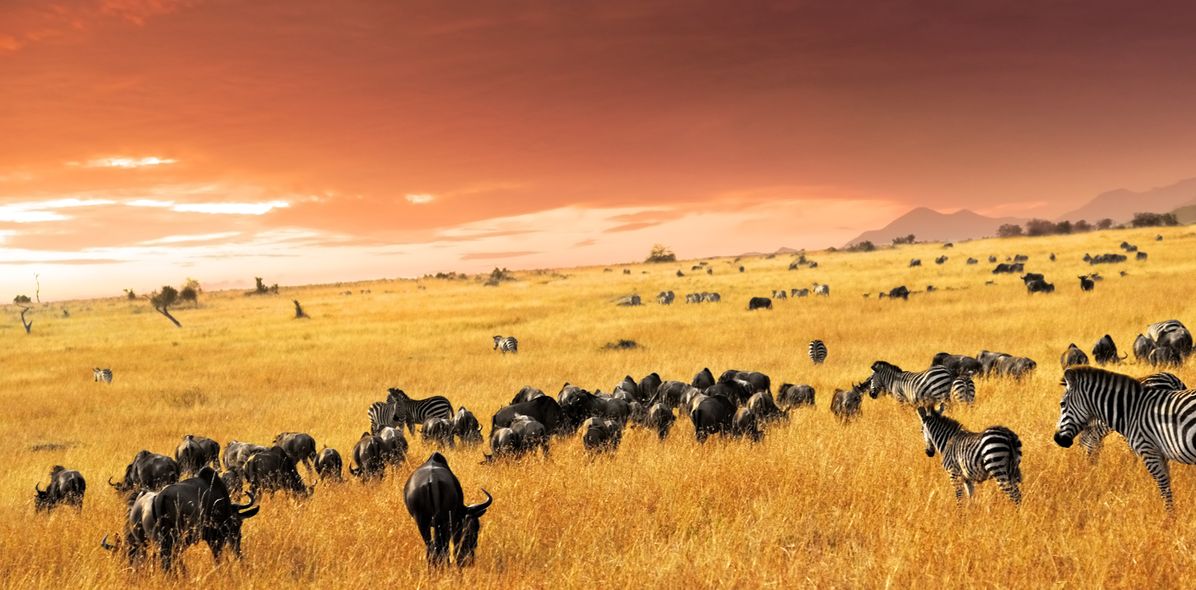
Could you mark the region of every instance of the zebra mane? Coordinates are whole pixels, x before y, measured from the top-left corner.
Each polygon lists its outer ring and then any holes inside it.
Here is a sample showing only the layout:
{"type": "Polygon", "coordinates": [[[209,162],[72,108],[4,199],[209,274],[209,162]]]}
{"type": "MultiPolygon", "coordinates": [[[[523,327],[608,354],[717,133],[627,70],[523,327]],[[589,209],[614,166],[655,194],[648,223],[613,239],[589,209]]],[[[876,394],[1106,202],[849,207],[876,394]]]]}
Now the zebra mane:
{"type": "Polygon", "coordinates": [[[900,367],[892,363],[882,360],[878,360],[873,363],[871,367],[874,373],[886,368],[890,369],[899,373],[904,372],[900,367]]]}
{"type": "Polygon", "coordinates": [[[1119,386],[1123,391],[1140,392],[1144,390],[1142,383],[1134,377],[1096,367],[1083,365],[1070,367],[1064,371],[1063,382],[1068,385],[1075,383],[1077,379],[1083,380],[1098,379],[1112,382],[1119,386]]]}

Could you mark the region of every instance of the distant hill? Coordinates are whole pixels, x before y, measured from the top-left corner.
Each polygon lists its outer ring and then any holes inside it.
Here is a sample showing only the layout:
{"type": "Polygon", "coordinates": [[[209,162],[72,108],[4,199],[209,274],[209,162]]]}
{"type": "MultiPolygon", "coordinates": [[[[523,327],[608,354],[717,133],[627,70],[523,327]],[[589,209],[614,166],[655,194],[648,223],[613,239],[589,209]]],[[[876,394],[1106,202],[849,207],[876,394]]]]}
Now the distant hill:
{"type": "Polygon", "coordinates": [[[946,214],[923,207],[911,211],[893,221],[881,229],[865,232],[849,242],[848,246],[865,241],[870,241],[877,245],[888,245],[895,238],[913,234],[918,241],[952,241],[985,237],[996,235],[997,228],[1004,224],[1022,224],[1026,219],[1016,218],[997,218],[989,217],[967,210],[946,214]]]}
{"type": "Polygon", "coordinates": [[[1134,213],[1141,212],[1166,213],[1190,205],[1196,205],[1196,178],[1191,178],[1166,186],[1139,192],[1122,189],[1104,192],[1082,207],[1061,216],[1057,220],[1077,221],[1083,219],[1093,223],[1106,218],[1112,219],[1115,223],[1123,223],[1131,220],[1134,213]]]}
{"type": "Polygon", "coordinates": [[[1177,209],[1173,212],[1180,224],[1184,224],[1184,225],[1196,223],[1196,204],[1193,204],[1177,209]]]}

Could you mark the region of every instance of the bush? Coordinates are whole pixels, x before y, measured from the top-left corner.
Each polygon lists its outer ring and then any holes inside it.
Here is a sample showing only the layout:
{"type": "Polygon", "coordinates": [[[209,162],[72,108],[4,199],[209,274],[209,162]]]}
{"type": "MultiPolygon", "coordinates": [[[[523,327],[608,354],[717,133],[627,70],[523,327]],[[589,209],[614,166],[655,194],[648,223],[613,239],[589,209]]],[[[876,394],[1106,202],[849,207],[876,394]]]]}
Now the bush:
{"type": "Polygon", "coordinates": [[[999,227],[997,233],[998,237],[1006,238],[1011,237],[1017,237],[1023,235],[1023,231],[1021,226],[1016,224],[1004,224],[999,227]]]}
{"type": "Polygon", "coordinates": [[[915,243],[915,234],[909,234],[909,235],[898,237],[893,239],[892,242],[893,245],[911,244],[915,243]]]}
{"type": "Polygon", "coordinates": [[[1171,213],[1163,214],[1144,212],[1140,212],[1135,214],[1130,224],[1134,227],[1174,226],[1179,224],[1175,215],[1171,213]]]}
{"type": "Polygon", "coordinates": [[[870,252],[876,250],[875,244],[870,241],[867,240],[850,245],[846,249],[847,251],[854,252],[870,252]]]}
{"type": "Polygon", "coordinates": [[[651,263],[676,262],[676,255],[668,247],[661,244],[656,244],[653,247],[648,257],[644,262],[651,263]]]}
{"type": "Polygon", "coordinates": [[[13,302],[17,304],[24,304],[31,303],[32,300],[26,295],[19,295],[13,298],[13,302]]]}

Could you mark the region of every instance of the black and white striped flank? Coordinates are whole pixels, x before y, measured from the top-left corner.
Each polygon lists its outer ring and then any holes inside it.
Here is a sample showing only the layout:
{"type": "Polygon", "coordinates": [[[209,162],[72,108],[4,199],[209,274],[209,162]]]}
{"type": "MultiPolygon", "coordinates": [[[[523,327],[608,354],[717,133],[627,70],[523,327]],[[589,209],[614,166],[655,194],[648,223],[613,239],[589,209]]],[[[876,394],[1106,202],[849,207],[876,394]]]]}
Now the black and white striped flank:
{"type": "Polygon", "coordinates": [[[942,414],[940,409],[919,408],[918,412],[922,422],[926,454],[932,457],[937,453],[941,455],[943,466],[948,473],[954,486],[957,501],[961,500],[965,489],[969,497],[973,495],[974,485],[993,477],[1000,488],[1016,504],[1020,504],[1021,496],[1019,485],[1022,479],[1020,470],[1021,442],[1016,433],[1003,426],[994,426],[977,433],[966,429],[957,421],[942,414]]]}
{"type": "Polygon", "coordinates": [[[505,337],[500,335],[496,335],[493,337],[494,345],[494,349],[505,353],[509,352],[516,353],[518,352],[518,342],[516,338],[512,336],[505,337]]]}
{"type": "Polygon", "coordinates": [[[444,396],[434,396],[423,399],[413,399],[400,389],[390,387],[387,402],[374,402],[367,412],[370,419],[371,430],[375,432],[386,426],[399,427],[406,426],[410,433],[414,433],[415,424],[421,424],[430,418],[443,418],[452,420],[453,411],[451,403],[444,396]]]}
{"type": "Polygon", "coordinates": [[[816,339],[809,343],[808,348],[808,357],[816,364],[821,364],[826,361],[827,353],[827,347],[823,341],[816,339]]]}
{"type": "Polygon", "coordinates": [[[109,368],[93,368],[93,378],[94,382],[112,383],[113,377],[113,371],[109,368]]]}
{"type": "Polygon", "coordinates": [[[953,376],[950,370],[942,366],[933,366],[922,372],[908,372],[893,364],[883,361],[878,361],[872,364],[873,374],[870,378],[870,394],[874,399],[881,392],[891,393],[902,403],[925,407],[950,401],[953,376]]]}

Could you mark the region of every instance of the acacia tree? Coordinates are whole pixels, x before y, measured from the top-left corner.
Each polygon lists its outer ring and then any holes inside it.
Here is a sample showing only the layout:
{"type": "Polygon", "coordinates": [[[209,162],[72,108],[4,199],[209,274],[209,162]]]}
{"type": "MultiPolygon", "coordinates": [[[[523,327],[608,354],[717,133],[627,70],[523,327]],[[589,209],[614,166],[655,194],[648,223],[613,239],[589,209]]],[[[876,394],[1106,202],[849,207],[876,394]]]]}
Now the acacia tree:
{"type": "Polygon", "coordinates": [[[152,293],[148,298],[154,309],[163,315],[168,319],[177,327],[181,327],[181,323],[173,316],[169,313],[169,307],[177,302],[179,297],[178,291],[173,287],[166,285],[161,288],[161,291],[152,293]]]}
{"type": "Polygon", "coordinates": [[[32,320],[26,320],[26,315],[30,308],[28,307],[23,307],[20,316],[21,322],[24,328],[27,335],[31,334],[32,320]]]}
{"type": "Polygon", "coordinates": [[[193,278],[188,278],[179,291],[179,301],[191,303],[194,307],[198,307],[198,295],[202,292],[202,288],[199,282],[193,278]]]}
{"type": "Polygon", "coordinates": [[[651,263],[672,262],[676,262],[676,255],[666,246],[662,244],[655,244],[652,248],[649,256],[645,261],[651,263]]]}

